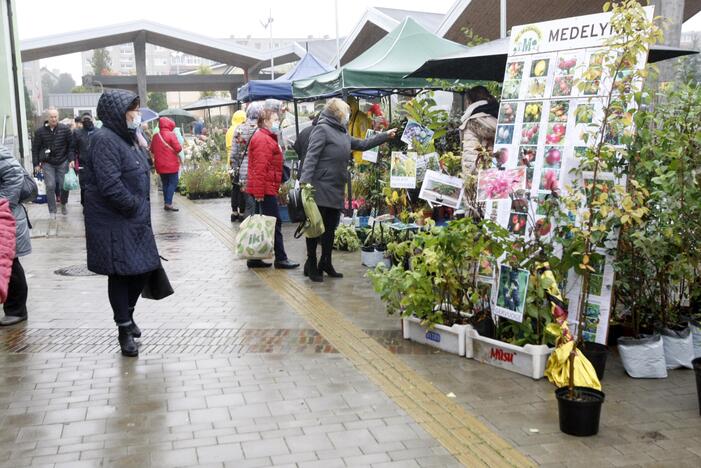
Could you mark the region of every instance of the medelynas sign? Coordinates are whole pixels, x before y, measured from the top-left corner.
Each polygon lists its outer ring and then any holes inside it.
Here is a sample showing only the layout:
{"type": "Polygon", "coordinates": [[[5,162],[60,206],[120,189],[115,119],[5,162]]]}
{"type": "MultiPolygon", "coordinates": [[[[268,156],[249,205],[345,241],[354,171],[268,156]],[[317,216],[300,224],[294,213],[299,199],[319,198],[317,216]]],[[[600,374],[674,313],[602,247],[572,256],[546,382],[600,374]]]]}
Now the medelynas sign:
{"type": "MultiPolygon", "coordinates": [[[[578,167],[579,156],[592,144],[587,135],[599,128],[614,80],[607,65],[616,59],[616,52],[604,47],[614,34],[611,23],[612,13],[597,14],[513,27],[502,92],[494,149],[498,153],[499,173],[507,174],[510,170],[521,169],[519,179],[512,181],[508,196],[487,195],[491,217],[509,230],[514,237],[527,237],[531,235],[529,221],[549,226],[542,203],[554,189],[563,192],[572,180],[572,170],[578,167]]],[[[609,253],[603,250],[596,253],[590,263],[593,269],[588,305],[586,312],[584,339],[605,344],[614,274],[609,253]]],[[[499,275],[500,281],[493,291],[493,312],[511,320],[519,320],[517,305],[525,301],[524,281],[517,281],[516,272],[508,272],[511,276],[499,275]]],[[[562,290],[569,301],[569,319],[574,333],[580,311],[576,310],[581,287],[581,276],[571,271],[562,290]]],[[[620,69],[618,77],[628,76],[645,65],[647,55],[645,51],[638,56],[637,62],[620,69]]],[[[597,183],[612,186],[623,181],[614,180],[612,173],[599,173],[597,183]]],[[[606,132],[605,141],[617,148],[623,148],[621,136],[606,132]]],[[[488,171],[482,171],[480,184],[489,189],[488,171]]],[[[636,79],[631,86],[631,91],[641,90],[642,82],[636,79]]],[[[653,7],[645,7],[646,15],[652,20],[653,7]]],[[[584,183],[592,179],[592,174],[584,173],[584,183]]],[[[484,189],[485,195],[494,192],[484,189]]]]}

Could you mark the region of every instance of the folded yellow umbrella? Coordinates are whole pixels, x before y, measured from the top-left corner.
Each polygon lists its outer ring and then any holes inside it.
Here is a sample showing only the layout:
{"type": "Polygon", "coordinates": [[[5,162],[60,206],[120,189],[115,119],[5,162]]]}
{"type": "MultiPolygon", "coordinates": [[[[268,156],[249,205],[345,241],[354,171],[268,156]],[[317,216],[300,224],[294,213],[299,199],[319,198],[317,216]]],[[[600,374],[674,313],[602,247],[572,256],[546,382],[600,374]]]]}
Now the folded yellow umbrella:
{"type": "MultiPolygon", "coordinates": [[[[570,365],[569,361],[574,349],[575,341],[570,332],[567,322],[567,314],[562,297],[553,274],[547,262],[537,266],[541,284],[551,305],[551,311],[555,321],[547,326],[546,332],[556,337],[556,348],[549,358],[545,371],[545,377],[559,388],[569,385],[570,365]]],[[[592,365],[579,349],[576,349],[573,362],[574,385],[601,390],[601,384],[592,365]]]]}

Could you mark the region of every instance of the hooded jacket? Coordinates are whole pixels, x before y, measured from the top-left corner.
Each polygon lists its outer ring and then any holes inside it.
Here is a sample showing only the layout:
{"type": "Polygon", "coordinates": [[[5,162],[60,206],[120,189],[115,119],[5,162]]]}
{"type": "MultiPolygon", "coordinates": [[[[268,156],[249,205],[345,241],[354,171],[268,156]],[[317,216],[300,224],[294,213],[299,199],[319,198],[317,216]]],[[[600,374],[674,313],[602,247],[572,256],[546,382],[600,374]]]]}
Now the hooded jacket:
{"type": "Polygon", "coordinates": [[[335,115],[328,111],[323,111],[318,123],[311,132],[310,138],[300,180],[302,184],[311,183],[315,190],[315,200],[317,205],[337,209],[343,209],[345,185],[348,179],[348,164],[351,159],[351,150],[364,151],[388,141],[388,133],[381,133],[370,138],[364,140],[351,137],[335,115]]]}
{"type": "Polygon", "coordinates": [[[137,95],[129,91],[115,89],[106,91],[100,97],[97,108],[98,117],[103,123],[103,127],[91,136],[90,155],[86,168],[90,176],[86,185],[86,196],[84,210],[88,269],[98,274],[109,275],[134,275],[153,271],[159,267],[160,261],[151,225],[149,164],[145,151],[136,144],[134,133],[127,128],[126,119],[127,108],[137,99],[137,95]]]}
{"type": "Polygon", "coordinates": [[[31,241],[31,234],[26,212],[20,203],[20,195],[23,183],[24,173],[22,168],[19,162],[6,147],[0,145],[0,197],[8,200],[10,209],[15,219],[16,232],[14,237],[16,242],[15,253],[16,257],[22,257],[30,254],[32,250],[31,241]]]}
{"type": "Polygon", "coordinates": [[[183,150],[177,136],[174,132],[175,122],[167,117],[161,117],[159,120],[159,132],[153,137],[151,145],[151,151],[154,156],[154,166],[158,174],[171,174],[178,173],[180,166],[180,159],[178,154],[183,150]]]}
{"type": "Polygon", "coordinates": [[[232,144],[234,137],[235,131],[237,127],[246,121],[246,115],[245,111],[239,110],[232,115],[231,124],[226,133],[225,139],[226,147],[226,152],[228,156],[227,163],[227,167],[231,167],[231,156],[232,144]]]}
{"type": "Polygon", "coordinates": [[[480,100],[469,105],[461,119],[460,129],[462,133],[462,165],[463,177],[473,174],[477,169],[476,164],[481,148],[492,150],[497,124],[498,103],[489,103],[485,100],[480,100]]]}
{"type": "Polygon", "coordinates": [[[246,191],[255,198],[262,198],[267,195],[277,196],[282,179],[283,167],[283,157],[282,152],[278,143],[277,135],[265,128],[260,128],[251,138],[248,151],[248,178],[246,191]]]}

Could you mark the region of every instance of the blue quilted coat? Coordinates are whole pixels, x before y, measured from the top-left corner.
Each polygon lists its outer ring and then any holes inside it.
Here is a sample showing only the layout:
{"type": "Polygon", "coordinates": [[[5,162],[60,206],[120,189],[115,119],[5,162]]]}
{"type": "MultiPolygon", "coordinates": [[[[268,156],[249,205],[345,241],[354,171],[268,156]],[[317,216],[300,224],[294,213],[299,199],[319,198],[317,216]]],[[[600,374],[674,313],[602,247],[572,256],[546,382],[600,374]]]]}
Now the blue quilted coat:
{"type": "Polygon", "coordinates": [[[98,101],[97,114],[103,124],[102,128],[91,135],[90,156],[87,161],[84,213],[86,236],[88,269],[98,274],[109,275],[134,275],[153,271],[159,267],[160,260],[151,225],[150,204],[150,177],[147,157],[137,144],[133,133],[126,126],[126,111],[137,97],[134,93],[122,90],[110,90],[104,92],[98,101]]]}

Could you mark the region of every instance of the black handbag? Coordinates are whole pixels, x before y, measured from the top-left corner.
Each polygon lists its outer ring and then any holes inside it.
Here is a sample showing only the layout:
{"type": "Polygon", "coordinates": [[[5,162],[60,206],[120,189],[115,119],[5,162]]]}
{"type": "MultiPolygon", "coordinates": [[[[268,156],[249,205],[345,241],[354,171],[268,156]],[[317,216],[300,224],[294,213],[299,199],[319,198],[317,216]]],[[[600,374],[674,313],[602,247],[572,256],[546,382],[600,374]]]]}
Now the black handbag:
{"type": "Polygon", "coordinates": [[[292,223],[303,223],[307,217],[304,208],[302,198],[302,192],[301,188],[294,188],[288,192],[288,204],[287,202],[289,216],[292,223]]]}
{"type": "Polygon", "coordinates": [[[167,275],[161,263],[157,269],[151,272],[141,295],[144,299],[161,300],[175,293],[174,292],[167,275]]]}

